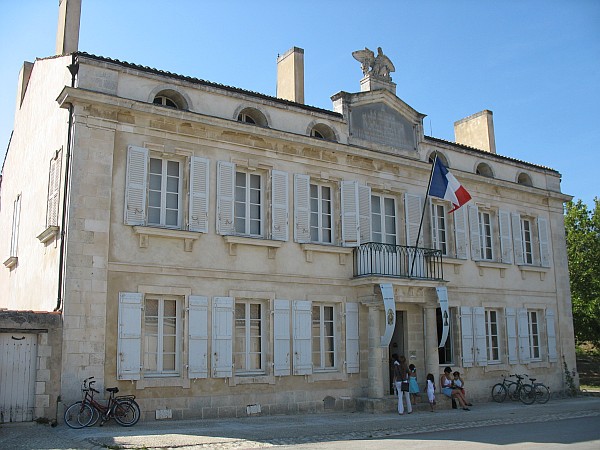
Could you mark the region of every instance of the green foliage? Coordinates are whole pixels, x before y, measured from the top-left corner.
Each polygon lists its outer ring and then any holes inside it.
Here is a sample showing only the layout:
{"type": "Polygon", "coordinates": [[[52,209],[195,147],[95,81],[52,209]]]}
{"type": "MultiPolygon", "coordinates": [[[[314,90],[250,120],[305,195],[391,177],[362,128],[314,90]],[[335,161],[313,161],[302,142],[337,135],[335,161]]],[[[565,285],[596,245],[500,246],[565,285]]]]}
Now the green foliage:
{"type": "Polygon", "coordinates": [[[594,200],[595,208],[590,212],[580,199],[576,203],[568,202],[566,206],[565,225],[573,312],[573,316],[575,336],[578,343],[589,342],[600,346],[600,200],[596,196],[594,200]]]}
{"type": "Polygon", "coordinates": [[[577,395],[578,390],[576,386],[570,370],[569,369],[566,363],[567,362],[563,362],[564,367],[565,381],[567,393],[571,396],[573,396],[577,395]]]}

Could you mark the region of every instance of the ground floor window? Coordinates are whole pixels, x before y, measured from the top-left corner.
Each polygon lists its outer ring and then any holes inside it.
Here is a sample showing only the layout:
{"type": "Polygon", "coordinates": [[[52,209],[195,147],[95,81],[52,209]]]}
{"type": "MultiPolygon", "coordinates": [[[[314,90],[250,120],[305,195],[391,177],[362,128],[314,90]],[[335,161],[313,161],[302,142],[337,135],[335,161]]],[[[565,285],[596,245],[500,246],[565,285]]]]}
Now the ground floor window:
{"type": "Polygon", "coordinates": [[[538,312],[529,310],[528,313],[529,339],[530,355],[532,360],[538,360],[541,358],[540,347],[540,336],[538,312]]]}
{"type": "Polygon", "coordinates": [[[335,368],[335,330],[334,309],[334,305],[317,304],[313,304],[312,311],[312,354],[313,368],[316,370],[323,370],[335,368]]]}
{"type": "Polygon", "coordinates": [[[439,364],[442,365],[446,364],[450,365],[454,363],[454,348],[453,341],[454,335],[453,328],[454,308],[448,308],[448,317],[443,317],[442,314],[441,308],[437,308],[436,311],[437,333],[437,340],[439,345],[443,335],[443,326],[446,321],[449,325],[449,329],[446,341],[443,346],[438,348],[439,364]]]}
{"type": "Polygon", "coordinates": [[[147,295],[144,302],[144,313],[143,343],[144,347],[143,358],[144,371],[146,375],[178,375],[179,371],[181,331],[180,315],[181,301],[175,297],[147,295]]]}
{"type": "Polygon", "coordinates": [[[235,327],[233,341],[233,347],[234,366],[236,374],[253,373],[264,373],[263,348],[263,320],[264,308],[261,303],[245,300],[236,300],[235,307],[235,327]]]}
{"type": "Polygon", "coordinates": [[[498,310],[485,310],[485,317],[486,342],[487,352],[487,358],[489,362],[499,362],[500,358],[499,343],[498,310]]]}

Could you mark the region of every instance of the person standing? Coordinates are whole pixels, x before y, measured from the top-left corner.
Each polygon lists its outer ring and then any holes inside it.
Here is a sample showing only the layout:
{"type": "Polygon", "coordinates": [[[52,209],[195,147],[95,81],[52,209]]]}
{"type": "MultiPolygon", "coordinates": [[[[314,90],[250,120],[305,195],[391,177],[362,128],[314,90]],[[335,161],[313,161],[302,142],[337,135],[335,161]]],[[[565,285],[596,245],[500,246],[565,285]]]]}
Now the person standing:
{"type": "Polygon", "coordinates": [[[404,412],[403,396],[405,398],[407,413],[412,414],[412,406],[410,401],[409,386],[408,378],[409,374],[408,368],[406,362],[406,358],[403,356],[398,357],[397,353],[392,355],[394,361],[393,365],[394,369],[394,381],[398,397],[398,414],[403,416],[404,412]]]}
{"type": "Polygon", "coordinates": [[[416,368],[414,364],[410,364],[408,367],[409,371],[409,392],[411,400],[411,404],[417,404],[417,397],[420,393],[417,377],[417,373],[416,368]]]}
{"type": "Polygon", "coordinates": [[[435,412],[435,379],[433,374],[429,373],[426,378],[426,390],[431,410],[431,412],[435,412]]]}

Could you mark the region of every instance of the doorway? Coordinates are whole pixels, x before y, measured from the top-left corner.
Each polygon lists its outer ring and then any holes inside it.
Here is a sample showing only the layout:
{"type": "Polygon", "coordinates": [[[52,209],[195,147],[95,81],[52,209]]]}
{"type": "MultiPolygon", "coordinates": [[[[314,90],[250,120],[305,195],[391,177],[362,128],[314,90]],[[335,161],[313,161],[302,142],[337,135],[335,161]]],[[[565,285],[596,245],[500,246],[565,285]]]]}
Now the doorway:
{"type": "Polygon", "coordinates": [[[406,318],[406,311],[402,311],[396,310],[396,321],[394,330],[388,349],[388,359],[389,363],[387,385],[389,386],[388,393],[394,395],[395,391],[393,381],[393,360],[392,355],[396,353],[400,356],[403,355],[408,359],[406,344],[405,322],[406,318]]]}

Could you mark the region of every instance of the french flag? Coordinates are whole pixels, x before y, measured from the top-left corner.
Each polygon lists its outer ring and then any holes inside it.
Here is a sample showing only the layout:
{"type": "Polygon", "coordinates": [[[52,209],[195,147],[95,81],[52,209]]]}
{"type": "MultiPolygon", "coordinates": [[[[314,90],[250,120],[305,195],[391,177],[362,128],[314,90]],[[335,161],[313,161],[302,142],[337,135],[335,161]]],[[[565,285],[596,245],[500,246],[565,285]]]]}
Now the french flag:
{"type": "Polygon", "coordinates": [[[436,156],[429,190],[429,196],[441,198],[451,202],[455,206],[450,212],[454,211],[462,206],[466,203],[471,200],[471,196],[467,191],[448,170],[436,156]]]}

